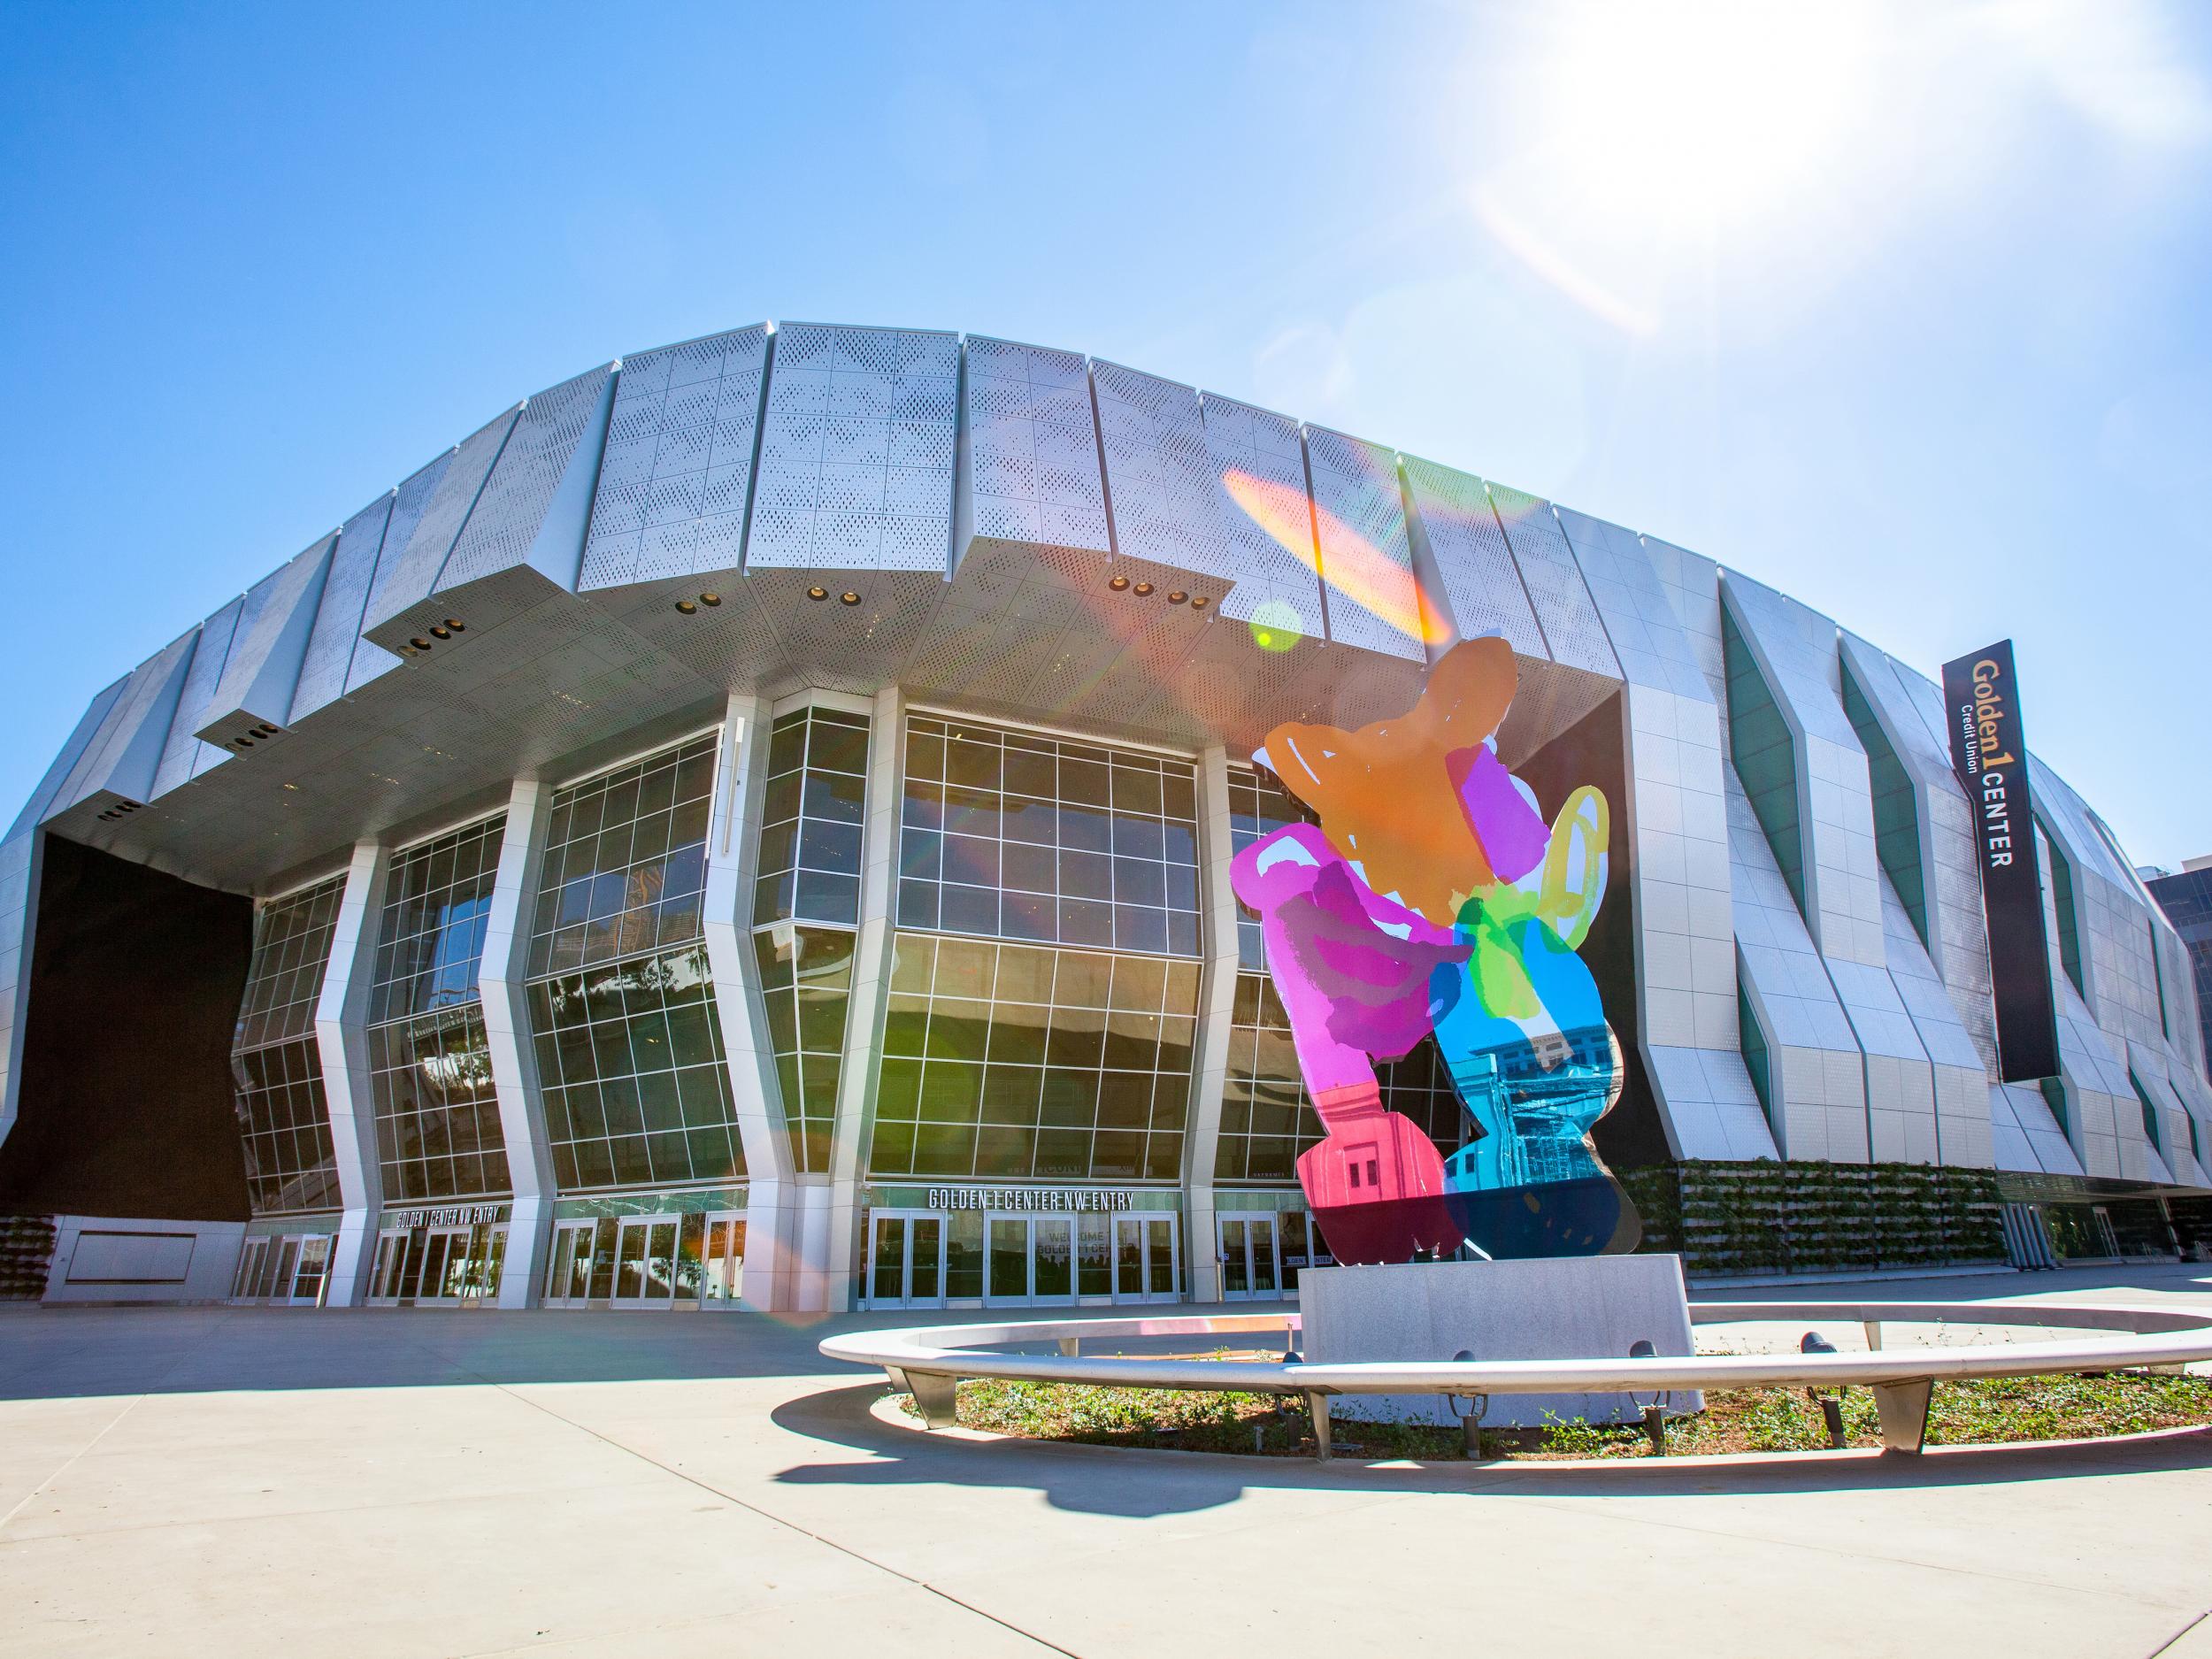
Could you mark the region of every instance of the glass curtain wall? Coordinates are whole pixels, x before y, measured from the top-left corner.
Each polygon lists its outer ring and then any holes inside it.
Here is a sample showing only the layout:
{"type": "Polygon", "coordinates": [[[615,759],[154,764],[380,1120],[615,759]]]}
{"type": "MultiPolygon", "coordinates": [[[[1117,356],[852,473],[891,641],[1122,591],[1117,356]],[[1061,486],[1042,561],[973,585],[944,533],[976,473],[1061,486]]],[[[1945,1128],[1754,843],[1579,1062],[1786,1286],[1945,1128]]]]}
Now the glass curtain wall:
{"type": "Polygon", "coordinates": [[[1189,762],[918,715],[907,723],[895,962],[888,996],[871,1170],[878,1177],[1174,1180],[1179,1176],[1199,983],[1194,769],[1189,762]]]}
{"type": "Polygon", "coordinates": [[[802,1174],[829,1171],[849,997],[859,895],[870,719],[865,716],[821,705],[788,711],[772,723],[754,911],[754,944],[795,1170],[802,1174]]]}
{"type": "Polygon", "coordinates": [[[528,951],[526,994],[550,1150],[559,1187],[572,1191],[725,1181],[743,1177],[743,1156],[703,928],[705,856],[719,734],[707,733],[557,792],[552,801],[528,951]]]}
{"type": "Polygon", "coordinates": [[[395,854],[380,916],[367,1036],[385,1203],[505,1194],[510,1180],[482,1018],[477,978],[505,820],[502,814],[395,854]]]}
{"type": "Polygon", "coordinates": [[[232,1052],[235,1107],[243,1148],[250,1200],[255,1215],[294,1214],[335,1209],[341,1204],[314,1020],[345,880],[342,877],[261,905],[232,1052]]]}
{"type": "MultiPolygon", "coordinates": [[[[1215,1176],[1223,1184],[1284,1184],[1295,1180],[1295,1156],[1322,1138],[1321,1125],[1303,1085],[1285,1010],[1268,974],[1262,926],[1256,915],[1239,903],[1239,966],[1215,1176]]],[[[1431,1036],[1402,1059],[1376,1067],[1385,1108],[1403,1113],[1424,1130],[1447,1157],[1466,1142],[1468,1121],[1431,1036]]],[[[1232,771],[1229,780],[1233,854],[1287,824],[1313,821],[1306,808],[1271,779],[1253,772],[1232,771]]]]}

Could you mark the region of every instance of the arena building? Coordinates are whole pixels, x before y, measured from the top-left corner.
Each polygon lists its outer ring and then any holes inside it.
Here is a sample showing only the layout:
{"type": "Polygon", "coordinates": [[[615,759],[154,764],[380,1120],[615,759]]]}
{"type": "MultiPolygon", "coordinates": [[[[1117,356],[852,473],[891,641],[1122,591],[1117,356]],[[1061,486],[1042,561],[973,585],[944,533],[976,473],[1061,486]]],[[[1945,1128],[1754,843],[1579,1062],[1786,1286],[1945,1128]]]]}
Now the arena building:
{"type": "MultiPolygon", "coordinates": [[[[1544,801],[1594,780],[1611,800],[1611,893],[1586,945],[1627,1071],[1595,1144],[1637,1196],[1647,1240],[1714,1273],[2177,1252],[2196,1246],[2212,1115],[2187,955],[2103,821],[2046,764],[2032,768],[2062,1063],[2040,1082],[2001,1084],[1970,801],[1953,776],[1939,687],[1789,596],[1694,553],[1435,462],[1080,355],[949,333],[795,324],[745,328],[600,365],[502,411],[95,697],[0,849],[0,1018],[7,1022],[0,1203],[49,1297],[828,1310],[1277,1296],[1318,1252],[1292,1163],[1317,1131],[1254,926],[1227,882],[1233,851],[1301,812],[1250,757],[1282,720],[1356,726],[1403,711],[1452,640],[1502,635],[1520,675],[1498,752],[1544,801]]],[[[1425,1046],[1388,1069],[1386,1094],[1450,1154],[1469,1133],[1449,1078],[1425,1046]]]]}

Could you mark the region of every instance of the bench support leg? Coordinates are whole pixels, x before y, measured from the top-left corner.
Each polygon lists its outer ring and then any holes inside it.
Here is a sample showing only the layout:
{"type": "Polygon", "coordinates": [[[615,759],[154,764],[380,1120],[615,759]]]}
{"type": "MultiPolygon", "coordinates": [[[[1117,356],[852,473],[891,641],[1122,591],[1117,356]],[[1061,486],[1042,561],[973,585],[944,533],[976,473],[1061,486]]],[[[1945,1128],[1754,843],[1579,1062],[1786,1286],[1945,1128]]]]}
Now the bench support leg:
{"type": "Polygon", "coordinates": [[[1077,1337],[1062,1337],[1057,1340],[1058,1353],[1064,1356],[1075,1357],[1079,1356],[1080,1339],[1077,1337]]]}
{"type": "Polygon", "coordinates": [[[1932,1379],[1923,1379],[1874,1386],[1884,1451],[1918,1454],[1923,1450],[1932,1396],[1932,1379]]]}
{"type": "Polygon", "coordinates": [[[1317,1461],[1327,1461],[1331,1455],[1331,1425],[1327,1395],[1313,1393],[1306,1395],[1314,1428],[1317,1461]]]}
{"type": "Polygon", "coordinates": [[[955,1426],[956,1423],[956,1379],[941,1374],[909,1373],[905,1376],[908,1386],[928,1428],[936,1429],[955,1426]]]}

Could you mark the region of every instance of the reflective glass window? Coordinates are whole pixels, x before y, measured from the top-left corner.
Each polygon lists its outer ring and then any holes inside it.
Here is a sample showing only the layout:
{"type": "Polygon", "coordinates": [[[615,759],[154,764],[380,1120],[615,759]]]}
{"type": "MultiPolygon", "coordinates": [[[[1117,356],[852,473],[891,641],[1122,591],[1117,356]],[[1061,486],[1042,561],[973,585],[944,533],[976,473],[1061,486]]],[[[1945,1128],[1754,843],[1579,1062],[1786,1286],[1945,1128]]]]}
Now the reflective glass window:
{"type": "Polygon", "coordinates": [[[502,814],[395,855],[380,923],[367,1042],[384,1196],[388,1202],[493,1194],[509,1190],[509,1176],[480,1009],[478,972],[504,823],[502,814]]]}
{"type": "Polygon", "coordinates": [[[701,938],[706,840],[718,737],[712,732],[557,793],[552,804],[533,920],[528,972],[533,979],[687,944],[701,938]]]}
{"type": "Polygon", "coordinates": [[[903,933],[895,939],[893,978],[887,994],[871,1168],[874,1176],[1175,1181],[1179,1176],[1191,1079],[1199,978],[1197,963],[903,933]]]}
{"type": "Polygon", "coordinates": [[[795,1171],[822,1174],[829,1170],[851,980],[854,934],[843,929],[780,926],[759,929],[755,935],[757,959],[795,1171]]]}
{"type": "MultiPolygon", "coordinates": [[[[1233,856],[1274,831],[1293,824],[1314,822],[1312,814],[1271,776],[1255,771],[1232,770],[1227,780],[1233,856]]],[[[1245,972],[1264,972],[1266,965],[1262,925],[1256,913],[1238,902],[1239,966],[1245,972]]]]}
{"type": "Polygon", "coordinates": [[[776,718],[771,731],[768,780],[763,811],[754,917],[757,924],[789,919],[849,926],[857,924],[869,718],[864,716],[816,705],[776,718]]]}
{"type": "Polygon", "coordinates": [[[533,920],[527,1006],[556,1182],[565,1191],[726,1180],[743,1176],[744,1164],[715,993],[702,929],[705,859],[718,733],[710,732],[555,793],[533,920]]]}
{"type": "MultiPolygon", "coordinates": [[[[1271,982],[1264,973],[1240,972],[1235,994],[1215,1177],[1221,1183],[1285,1184],[1296,1180],[1295,1157],[1322,1138],[1321,1125],[1304,1087],[1287,1018],[1271,982]]],[[[1376,1066],[1384,1107],[1410,1118],[1448,1156],[1465,1143],[1468,1122],[1432,1036],[1402,1059],[1376,1066]]]]}
{"type": "Polygon", "coordinates": [[[1188,761],[917,714],[907,726],[896,917],[901,927],[1124,951],[1194,956],[1200,949],[1194,768],[1188,761]]]}
{"type": "Polygon", "coordinates": [[[233,1045],[234,1103],[244,1153],[250,1201],[256,1214],[293,1213],[334,1208],[340,1202],[313,1015],[323,985],[344,879],[337,879],[262,906],[256,920],[254,947],[233,1045]]]}

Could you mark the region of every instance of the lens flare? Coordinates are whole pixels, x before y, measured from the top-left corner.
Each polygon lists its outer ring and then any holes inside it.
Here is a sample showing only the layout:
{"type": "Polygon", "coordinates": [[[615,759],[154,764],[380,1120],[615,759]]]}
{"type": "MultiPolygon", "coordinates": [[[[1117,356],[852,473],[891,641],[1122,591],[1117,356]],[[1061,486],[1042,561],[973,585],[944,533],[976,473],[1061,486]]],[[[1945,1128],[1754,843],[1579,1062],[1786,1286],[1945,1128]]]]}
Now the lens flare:
{"type": "Polygon", "coordinates": [[[1349,600],[1409,639],[1425,644],[1445,643],[1455,637],[1437,608],[1426,603],[1414,574],[1390,559],[1364,537],[1300,490],[1233,467],[1223,473],[1223,486],[1242,511],[1274,541],[1318,575],[1332,596],[1349,600]],[[1334,549],[1325,568],[1315,547],[1317,521],[1326,543],[1334,549]]]}
{"type": "Polygon", "coordinates": [[[1293,649],[1304,636],[1303,619],[1294,607],[1283,600],[1268,600],[1255,608],[1248,624],[1255,644],[1266,652],[1281,653],[1293,649]]]}

